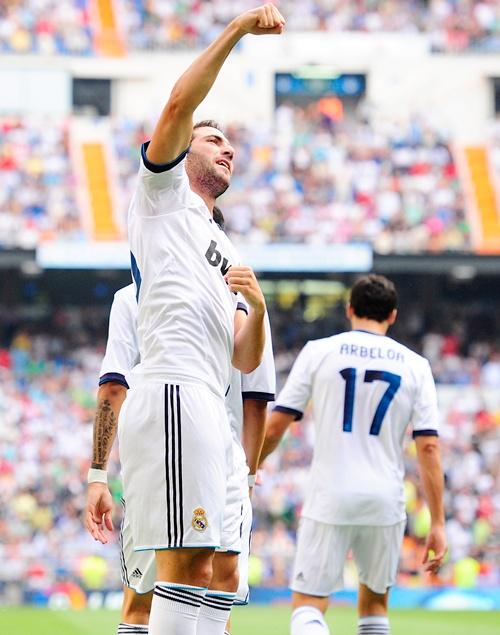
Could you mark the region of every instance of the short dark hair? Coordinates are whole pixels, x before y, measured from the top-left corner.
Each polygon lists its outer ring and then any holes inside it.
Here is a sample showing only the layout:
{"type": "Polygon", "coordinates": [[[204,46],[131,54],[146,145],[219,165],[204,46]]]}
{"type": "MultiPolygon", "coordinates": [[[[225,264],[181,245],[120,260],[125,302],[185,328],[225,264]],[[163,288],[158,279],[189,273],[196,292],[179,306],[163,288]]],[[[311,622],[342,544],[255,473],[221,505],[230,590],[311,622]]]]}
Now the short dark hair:
{"type": "Polygon", "coordinates": [[[397,306],[397,293],[394,284],[384,276],[375,274],[370,274],[364,276],[357,280],[351,290],[350,297],[350,303],[356,316],[360,318],[366,318],[379,322],[383,322],[389,318],[392,312],[397,306]]]}
{"type": "Polygon", "coordinates": [[[206,120],[202,120],[198,122],[193,125],[193,133],[195,131],[194,130],[203,127],[209,127],[214,128],[218,130],[222,133],[224,134],[224,132],[222,128],[218,122],[214,120],[208,119],[206,120]]]}
{"type": "Polygon", "coordinates": [[[225,226],[225,219],[223,214],[219,207],[215,206],[214,205],[213,212],[213,219],[216,224],[220,227],[220,229],[224,230],[225,226]]]}

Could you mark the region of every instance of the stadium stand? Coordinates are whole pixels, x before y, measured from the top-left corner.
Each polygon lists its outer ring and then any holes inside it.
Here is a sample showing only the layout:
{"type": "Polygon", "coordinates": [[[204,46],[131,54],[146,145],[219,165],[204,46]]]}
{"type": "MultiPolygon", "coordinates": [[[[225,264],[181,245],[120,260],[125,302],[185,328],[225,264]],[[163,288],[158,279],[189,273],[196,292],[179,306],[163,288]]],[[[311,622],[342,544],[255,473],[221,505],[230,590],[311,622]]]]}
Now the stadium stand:
{"type": "Polygon", "coordinates": [[[27,119],[4,119],[0,121],[0,244],[4,248],[14,247],[33,248],[41,241],[57,238],[77,240],[83,236],[82,218],[74,193],[75,178],[69,158],[68,129],[65,124],[48,125],[45,120],[27,119]]]}
{"type": "MultiPolygon", "coordinates": [[[[468,251],[471,247],[469,222],[465,212],[462,187],[448,139],[429,124],[416,118],[404,121],[367,119],[361,115],[338,122],[322,111],[321,103],[302,108],[285,104],[278,108],[275,127],[230,125],[227,132],[236,150],[235,175],[231,189],[220,201],[227,220],[227,231],[237,243],[256,244],[283,242],[317,244],[367,242],[379,253],[414,253],[430,251],[468,251]]],[[[111,217],[109,193],[103,183],[107,151],[117,157],[116,170],[123,206],[117,211],[122,227],[126,225],[126,209],[137,173],[140,145],[147,138],[145,122],[122,120],[113,123],[113,147],[106,150],[102,144],[85,144],[82,163],[69,142],[71,125],[23,120],[7,120],[0,126],[0,151],[2,192],[0,200],[0,245],[27,246],[56,237],[66,240],[107,236],[115,239],[121,237],[111,217]],[[93,203],[97,205],[95,231],[85,219],[85,206],[75,199],[74,187],[84,181],[82,174],[86,174],[93,203]],[[20,200],[12,195],[21,185],[24,193],[20,200]]]]}
{"type": "MultiPolygon", "coordinates": [[[[31,53],[81,55],[97,54],[122,55],[125,47],[129,52],[202,47],[212,40],[232,16],[254,6],[251,0],[201,2],[197,0],[164,2],[160,0],[120,0],[114,3],[107,0],[65,0],[58,2],[51,0],[9,0],[0,7],[0,51],[21,54],[31,53]]],[[[471,50],[490,52],[500,49],[500,10],[496,0],[428,0],[362,0],[355,2],[348,0],[282,0],[278,4],[286,18],[289,31],[315,31],[338,32],[342,31],[427,33],[432,50],[456,52],[471,50]]]]}

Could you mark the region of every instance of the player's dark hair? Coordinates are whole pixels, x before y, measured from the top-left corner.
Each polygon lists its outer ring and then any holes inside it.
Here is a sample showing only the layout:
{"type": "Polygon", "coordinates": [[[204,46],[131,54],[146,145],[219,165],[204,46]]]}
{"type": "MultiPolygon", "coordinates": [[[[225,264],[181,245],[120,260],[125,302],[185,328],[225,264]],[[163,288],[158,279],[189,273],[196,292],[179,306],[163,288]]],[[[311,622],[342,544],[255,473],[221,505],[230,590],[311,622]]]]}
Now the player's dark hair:
{"type": "Polygon", "coordinates": [[[389,318],[392,312],[397,306],[397,293],[394,284],[384,276],[375,274],[370,274],[362,277],[355,283],[351,290],[350,299],[350,303],[356,316],[360,318],[366,318],[379,322],[383,322],[389,318]]]}
{"type": "Polygon", "coordinates": [[[214,206],[213,211],[213,218],[215,223],[223,230],[225,226],[225,220],[222,211],[216,206],[214,206]]]}
{"type": "Polygon", "coordinates": [[[224,134],[224,132],[222,128],[218,122],[214,120],[206,119],[208,120],[203,120],[198,122],[194,124],[193,129],[193,133],[195,131],[194,130],[203,127],[209,127],[214,128],[218,130],[222,133],[224,134]]]}

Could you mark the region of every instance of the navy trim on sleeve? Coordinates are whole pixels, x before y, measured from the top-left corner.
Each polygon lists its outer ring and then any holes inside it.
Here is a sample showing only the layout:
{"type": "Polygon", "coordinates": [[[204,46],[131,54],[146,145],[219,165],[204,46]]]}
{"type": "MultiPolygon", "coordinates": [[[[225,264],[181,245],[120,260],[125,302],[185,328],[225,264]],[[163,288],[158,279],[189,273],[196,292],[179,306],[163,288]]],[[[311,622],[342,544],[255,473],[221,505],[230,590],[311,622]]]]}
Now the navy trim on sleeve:
{"type": "Polygon", "coordinates": [[[289,414],[294,416],[294,420],[297,421],[302,419],[303,417],[303,412],[299,411],[295,409],[286,407],[284,406],[278,406],[280,405],[273,407],[273,411],[281,412],[285,414],[289,414]]]}
{"type": "Polygon", "coordinates": [[[236,310],[240,310],[245,312],[248,316],[248,310],[247,306],[243,303],[242,302],[238,302],[237,305],[236,310]]]}
{"type": "Polygon", "coordinates": [[[271,393],[255,391],[243,391],[242,396],[243,400],[250,399],[268,402],[275,401],[275,394],[271,393]]]}
{"type": "Polygon", "coordinates": [[[142,282],[141,274],[134,254],[130,251],[131,263],[131,268],[132,276],[134,280],[136,287],[136,301],[138,302],[139,295],[142,282]]]}
{"type": "Polygon", "coordinates": [[[129,389],[129,386],[123,374],[111,372],[112,373],[107,373],[100,377],[99,382],[99,386],[100,386],[106,383],[113,382],[118,383],[125,387],[125,388],[129,389]]]}
{"type": "Polygon", "coordinates": [[[421,430],[413,431],[412,435],[413,439],[414,439],[421,436],[427,436],[438,437],[439,435],[437,430],[433,429],[425,429],[421,430]]]}
{"type": "Polygon", "coordinates": [[[165,172],[170,170],[177,166],[185,157],[187,155],[189,148],[183,151],[177,158],[170,162],[163,164],[157,164],[153,163],[148,159],[146,154],[150,141],[148,141],[142,145],[141,150],[141,155],[145,166],[149,171],[157,174],[165,172]]]}

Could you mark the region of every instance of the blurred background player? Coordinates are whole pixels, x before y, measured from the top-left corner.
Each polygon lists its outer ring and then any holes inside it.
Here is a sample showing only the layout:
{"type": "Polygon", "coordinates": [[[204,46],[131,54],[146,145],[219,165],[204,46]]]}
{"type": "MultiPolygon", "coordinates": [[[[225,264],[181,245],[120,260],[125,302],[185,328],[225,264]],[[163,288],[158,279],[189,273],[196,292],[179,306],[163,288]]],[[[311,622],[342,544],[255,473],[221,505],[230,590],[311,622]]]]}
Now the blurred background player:
{"type": "MultiPolygon", "coordinates": [[[[252,372],[260,363],[265,339],[264,330],[265,300],[251,268],[235,266],[239,259],[231,244],[213,221],[214,202],[229,186],[232,170],[233,149],[223,134],[210,126],[193,131],[193,113],[209,92],[227,56],[244,34],[279,34],[283,29],[284,19],[270,3],[236,17],[176,82],[151,139],[142,149],[138,182],[130,205],[128,228],[133,272],[138,300],[137,326],[141,365],[121,415],[123,422],[119,430],[124,491],[135,550],[154,550],[156,554],[156,581],[149,622],[150,635],[196,633],[202,603],[212,576],[212,561],[215,548],[220,547],[227,476],[231,452],[231,438],[223,398],[230,381],[231,363],[242,372],[252,372]],[[235,292],[241,292],[250,307],[246,321],[235,317],[235,292]]],[[[229,609],[235,595],[219,589],[210,592],[210,608],[229,609]]],[[[218,618],[206,614],[214,633],[218,618]]]]}
{"type": "MultiPolygon", "coordinates": [[[[226,404],[233,440],[233,464],[228,480],[222,537],[222,547],[214,557],[212,580],[209,589],[227,590],[231,594],[236,592],[236,604],[248,603],[248,556],[252,518],[249,490],[254,486],[258,458],[264,437],[267,402],[274,400],[275,374],[270,326],[266,316],[266,345],[262,363],[253,373],[245,375],[234,369],[226,398],[226,404]]],[[[118,415],[128,389],[131,371],[140,361],[137,340],[137,303],[135,297],[135,288],[133,284],[117,291],[110,313],[108,342],[100,373],[98,403],[94,427],[93,464],[99,464],[105,469],[116,434],[118,415]]],[[[148,633],[148,623],[155,578],[155,558],[151,551],[135,552],[126,510],[126,502],[122,500],[124,516],[120,533],[120,555],[124,592],[122,622],[118,628],[118,634],[148,633]]],[[[108,541],[105,529],[112,530],[113,500],[107,485],[102,483],[89,483],[85,523],[92,536],[104,544],[108,541]]],[[[212,607],[209,592],[204,601],[198,625],[199,633],[218,633],[228,620],[230,607],[220,607],[221,598],[216,599],[212,607]]],[[[241,303],[238,309],[246,311],[246,307],[241,303]]],[[[223,219],[219,211],[219,222],[223,219]]]]}
{"type": "Polygon", "coordinates": [[[308,342],[299,355],[268,422],[262,460],[275,449],[288,426],[301,417],[311,399],[316,427],[316,437],[309,484],[300,522],[291,588],[293,589],[291,635],[325,635],[330,631],[322,615],[327,611],[329,594],[343,587],[343,567],[350,549],[359,572],[358,635],[385,635],[390,632],[387,609],[389,587],[395,585],[400,551],[406,524],[404,488],[403,442],[407,426],[411,422],[422,482],[431,515],[431,527],[426,541],[424,562],[427,570],[436,574],[446,552],[443,498],[444,483],[438,440],[438,416],[436,390],[429,364],[426,359],[385,335],[397,316],[397,296],[394,284],[382,276],[372,274],[360,278],[352,288],[347,313],[353,330],[327,338],[308,342]]]}

